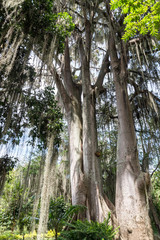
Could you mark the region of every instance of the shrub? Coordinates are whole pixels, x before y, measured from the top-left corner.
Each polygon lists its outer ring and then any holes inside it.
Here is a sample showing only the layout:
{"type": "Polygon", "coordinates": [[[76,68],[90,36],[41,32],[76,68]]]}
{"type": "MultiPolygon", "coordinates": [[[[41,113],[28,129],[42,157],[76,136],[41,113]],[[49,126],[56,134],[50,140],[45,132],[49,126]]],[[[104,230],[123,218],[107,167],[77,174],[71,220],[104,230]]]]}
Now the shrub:
{"type": "Polygon", "coordinates": [[[21,238],[15,233],[10,232],[12,231],[6,231],[0,234],[0,240],[10,240],[23,239],[21,238]]]}
{"type": "Polygon", "coordinates": [[[63,231],[61,230],[65,227],[66,223],[71,223],[76,215],[81,212],[84,211],[85,207],[83,206],[77,205],[73,206],[69,204],[66,203],[62,197],[58,197],[57,199],[52,199],[50,203],[49,214],[48,228],[50,229],[54,229],[55,233],[55,238],[56,240],[58,236],[58,232],[63,231]]]}
{"type": "Polygon", "coordinates": [[[58,240],[71,240],[69,239],[76,240],[112,240],[114,237],[116,233],[112,226],[109,225],[109,218],[102,223],[101,223],[90,221],[92,222],[84,221],[85,222],[78,220],[71,224],[72,223],[67,223],[68,228],[69,226],[69,231],[65,231],[61,232],[60,236],[59,236],[58,240]]]}

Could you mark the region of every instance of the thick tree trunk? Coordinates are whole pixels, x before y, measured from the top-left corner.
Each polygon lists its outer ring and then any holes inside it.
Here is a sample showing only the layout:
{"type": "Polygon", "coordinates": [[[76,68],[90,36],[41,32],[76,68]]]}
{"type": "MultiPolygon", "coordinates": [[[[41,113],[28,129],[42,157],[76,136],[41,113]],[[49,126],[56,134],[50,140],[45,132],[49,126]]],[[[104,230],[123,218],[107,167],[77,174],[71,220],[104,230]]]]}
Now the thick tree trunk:
{"type": "Polygon", "coordinates": [[[71,102],[71,106],[70,110],[67,115],[68,124],[69,130],[69,147],[70,167],[70,178],[71,188],[72,204],[75,205],[84,205],[85,207],[86,196],[85,198],[86,192],[85,184],[84,180],[83,165],[82,144],[82,117],[81,100],[81,96],[79,93],[79,97],[77,94],[77,99],[75,99],[71,102]]]}
{"type": "Polygon", "coordinates": [[[46,157],[44,169],[44,174],[42,190],[41,195],[41,201],[40,216],[38,229],[37,240],[39,240],[43,239],[43,235],[46,231],[47,229],[48,217],[49,211],[49,207],[51,191],[50,187],[51,185],[50,183],[52,168],[55,167],[57,158],[57,153],[55,153],[54,148],[54,137],[53,135],[49,138],[48,143],[48,151],[46,157]]]}
{"type": "MultiPolygon", "coordinates": [[[[98,150],[97,135],[96,116],[95,111],[95,89],[91,86],[90,73],[90,62],[91,40],[92,35],[91,30],[91,25],[89,21],[85,17],[85,22],[86,42],[84,46],[81,38],[79,41],[80,53],[81,57],[82,73],[82,82],[83,102],[83,106],[82,110],[83,114],[83,163],[85,180],[86,188],[86,196],[87,216],[87,220],[102,221],[108,216],[109,209],[103,197],[102,188],[100,169],[100,162],[96,154],[98,150]]],[[[102,81],[103,82],[104,75],[103,74],[102,81]]],[[[98,81],[102,78],[100,77],[98,81]]]]}
{"type": "Polygon", "coordinates": [[[95,155],[98,150],[97,135],[97,131],[95,111],[95,94],[91,87],[87,87],[83,86],[83,161],[85,178],[86,186],[87,190],[86,195],[87,216],[88,221],[89,220],[100,221],[100,222],[104,220],[107,216],[109,211],[109,209],[103,197],[101,178],[100,163],[100,159],[95,155]]]}
{"type": "Polygon", "coordinates": [[[132,116],[127,93],[127,90],[124,81],[123,83],[116,80],[116,85],[117,103],[119,122],[118,144],[117,159],[117,170],[116,193],[116,212],[119,223],[120,223],[122,236],[126,239],[132,240],[133,239],[146,240],[153,239],[149,216],[148,217],[147,200],[146,198],[147,194],[147,184],[145,181],[145,177],[144,173],[140,172],[136,141],[132,116]]]}
{"type": "MultiPolygon", "coordinates": [[[[81,87],[77,85],[73,82],[70,66],[70,61],[68,43],[66,39],[66,44],[64,60],[64,67],[63,71],[64,81],[64,86],[56,73],[55,75],[55,79],[57,87],[61,95],[66,113],[69,130],[69,141],[70,163],[70,177],[71,185],[72,205],[83,205],[89,207],[86,213],[81,215],[82,219],[86,217],[93,220],[98,220],[102,221],[107,215],[109,209],[102,195],[101,179],[99,167],[100,163],[95,155],[97,148],[97,140],[95,114],[95,99],[94,92],[91,86],[90,80],[89,61],[89,55],[90,48],[89,44],[90,40],[90,26],[89,21],[86,21],[87,34],[86,49],[87,49],[85,53],[81,43],[80,50],[82,58],[82,72],[83,108],[83,120],[82,122],[81,87]],[[88,59],[86,59],[88,55],[88,59]]],[[[107,56],[106,56],[97,83],[97,87],[101,86],[106,72],[104,69],[107,63],[107,56]]],[[[53,68],[51,71],[54,74],[53,68]]]]}
{"type": "MultiPolygon", "coordinates": [[[[81,87],[77,85],[73,82],[71,72],[70,65],[70,61],[68,45],[68,41],[66,41],[66,46],[65,51],[63,75],[64,79],[64,86],[61,80],[59,75],[56,73],[54,68],[50,69],[55,79],[55,82],[61,96],[65,110],[68,124],[69,140],[69,147],[70,169],[70,177],[71,189],[72,205],[85,205],[86,199],[86,191],[84,179],[83,166],[83,162],[82,131],[82,117],[81,94],[81,87]]],[[[85,214],[81,214],[79,218],[85,218],[85,214]]]]}
{"type": "Polygon", "coordinates": [[[127,91],[127,82],[126,84],[127,73],[125,59],[123,50],[121,53],[121,63],[118,58],[114,41],[113,36],[111,36],[110,41],[110,49],[111,63],[116,90],[117,104],[118,115],[119,123],[118,142],[117,159],[117,168],[116,191],[116,213],[118,221],[120,225],[120,229],[121,235],[123,239],[132,240],[138,239],[139,240],[152,240],[153,236],[147,206],[147,185],[148,187],[147,175],[146,175],[140,171],[140,166],[138,156],[136,139],[133,118],[130,104],[127,91]]]}

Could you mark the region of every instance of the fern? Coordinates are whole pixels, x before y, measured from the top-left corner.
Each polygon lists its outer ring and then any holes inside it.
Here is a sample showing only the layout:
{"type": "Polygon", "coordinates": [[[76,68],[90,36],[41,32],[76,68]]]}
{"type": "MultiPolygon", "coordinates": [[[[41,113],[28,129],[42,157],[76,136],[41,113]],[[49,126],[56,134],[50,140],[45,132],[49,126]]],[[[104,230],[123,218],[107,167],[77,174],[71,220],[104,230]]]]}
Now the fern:
{"type": "Polygon", "coordinates": [[[108,224],[110,216],[109,218],[102,223],[96,222],[90,221],[92,222],[87,221],[87,220],[83,222],[83,221],[78,220],[73,223],[66,223],[69,229],[69,231],[65,231],[61,232],[60,237],[57,239],[60,240],[71,240],[69,239],[76,240],[112,240],[114,237],[116,233],[116,231],[112,229],[114,228],[108,224]]]}

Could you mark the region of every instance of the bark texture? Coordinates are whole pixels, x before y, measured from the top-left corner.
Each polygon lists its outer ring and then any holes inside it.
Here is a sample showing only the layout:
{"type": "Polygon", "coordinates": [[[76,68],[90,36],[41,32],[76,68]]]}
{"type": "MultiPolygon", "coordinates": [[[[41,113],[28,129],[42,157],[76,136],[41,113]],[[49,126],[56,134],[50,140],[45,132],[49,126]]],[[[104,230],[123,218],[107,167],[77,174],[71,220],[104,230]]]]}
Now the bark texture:
{"type": "Polygon", "coordinates": [[[86,41],[84,46],[81,37],[79,40],[79,44],[81,60],[82,72],[82,81],[83,103],[82,109],[83,123],[83,159],[84,175],[86,187],[86,196],[87,216],[87,220],[102,221],[108,216],[109,209],[103,195],[101,179],[100,162],[98,158],[95,153],[98,149],[97,134],[96,118],[95,109],[96,100],[95,93],[95,87],[99,90],[102,86],[103,80],[106,73],[104,69],[106,66],[107,55],[106,55],[102,64],[103,67],[100,72],[96,82],[95,86],[91,86],[90,71],[91,44],[92,34],[92,29],[90,21],[86,17],[84,9],[85,25],[85,33],[86,41]]]}
{"type": "MultiPolygon", "coordinates": [[[[70,58],[68,45],[68,41],[66,39],[66,43],[64,59],[64,65],[62,73],[63,77],[63,83],[58,75],[51,67],[51,71],[54,75],[55,81],[63,102],[64,107],[65,109],[69,132],[69,142],[70,164],[70,179],[71,185],[72,205],[83,205],[88,207],[87,212],[79,216],[83,219],[85,218],[102,221],[107,215],[109,209],[103,197],[101,183],[100,169],[99,167],[100,163],[98,159],[95,155],[97,148],[97,135],[96,131],[95,108],[95,94],[90,82],[90,72],[89,65],[90,59],[89,55],[90,43],[90,32],[88,32],[86,47],[86,51],[81,60],[82,66],[82,85],[74,83],[71,72],[70,63],[70,58]],[[83,107],[82,102],[81,95],[83,95],[83,107]]],[[[97,88],[101,88],[106,71],[105,69],[107,56],[103,62],[103,67],[100,72],[97,82],[97,88]]],[[[84,46],[80,45],[82,52],[83,50],[82,56],[84,52],[84,46]]],[[[90,31],[90,26],[86,25],[87,31],[90,31]]]]}
{"type": "MultiPolygon", "coordinates": [[[[66,40],[66,44],[64,58],[64,66],[62,69],[63,82],[61,81],[60,76],[53,67],[49,68],[54,77],[56,85],[60,94],[66,114],[66,118],[68,123],[69,141],[69,147],[70,169],[71,195],[72,199],[72,205],[85,205],[85,194],[86,190],[84,180],[83,168],[82,139],[82,115],[81,96],[82,90],[80,85],[74,83],[72,77],[70,65],[70,58],[68,46],[68,40],[66,40]]],[[[85,218],[84,214],[81,218],[85,218]]]]}
{"type": "Polygon", "coordinates": [[[84,82],[83,85],[83,89],[84,87],[83,94],[83,160],[85,180],[87,192],[86,193],[87,218],[89,220],[99,221],[102,222],[106,217],[107,219],[108,212],[110,211],[105,200],[103,196],[101,179],[100,162],[99,158],[96,155],[96,151],[98,151],[97,134],[97,130],[95,112],[95,94],[91,87],[87,86],[86,87],[84,82]]]}
{"type": "MultiPolygon", "coordinates": [[[[82,144],[82,120],[81,103],[80,99],[77,101],[78,99],[72,101],[71,106],[71,110],[69,114],[68,115],[69,135],[69,143],[70,163],[70,178],[71,186],[72,204],[74,205],[78,204],[79,205],[85,205],[85,199],[86,189],[84,180],[83,165],[82,144]]],[[[81,98],[79,97],[81,96],[77,97],[78,98],[81,98]]]]}
{"type": "Polygon", "coordinates": [[[139,240],[153,240],[153,235],[149,217],[148,212],[147,201],[148,203],[147,188],[148,182],[144,173],[140,171],[140,166],[138,156],[136,139],[133,118],[130,104],[127,91],[127,64],[125,56],[125,48],[122,42],[120,59],[118,59],[116,47],[114,39],[113,34],[111,34],[109,44],[110,50],[111,64],[116,91],[117,105],[119,124],[118,139],[117,162],[117,169],[116,192],[116,213],[118,221],[120,225],[120,229],[121,235],[123,239],[132,240],[138,239],[139,240]]]}

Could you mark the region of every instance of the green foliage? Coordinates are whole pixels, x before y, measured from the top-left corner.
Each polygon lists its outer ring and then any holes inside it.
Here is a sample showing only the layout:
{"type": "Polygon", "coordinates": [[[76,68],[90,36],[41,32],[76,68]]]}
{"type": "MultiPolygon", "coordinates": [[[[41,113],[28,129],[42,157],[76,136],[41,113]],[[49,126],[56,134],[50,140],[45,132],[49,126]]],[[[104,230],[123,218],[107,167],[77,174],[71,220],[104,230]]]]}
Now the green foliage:
{"type": "Polygon", "coordinates": [[[62,197],[58,197],[57,199],[51,199],[50,203],[49,214],[48,228],[51,229],[56,229],[58,232],[60,228],[61,229],[62,220],[65,220],[63,219],[67,209],[67,205],[62,197]]]}
{"type": "Polygon", "coordinates": [[[83,222],[79,220],[75,221],[73,221],[77,215],[79,213],[83,211],[84,211],[85,207],[83,206],[72,206],[68,204],[66,204],[63,198],[59,196],[59,198],[53,200],[52,199],[50,203],[49,216],[49,220],[48,225],[49,229],[54,229],[56,233],[56,239],[63,240],[71,240],[69,239],[76,240],[102,240],[100,239],[108,240],[112,240],[115,235],[115,231],[114,231],[112,226],[109,225],[110,215],[109,216],[107,220],[102,223],[85,221],[83,222]],[[59,238],[57,233],[59,232],[62,231],[59,238]]]}
{"type": "Polygon", "coordinates": [[[59,38],[59,46],[60,44],[59,51],[62,52],[63,52],[65,39],[68,35],[69,37],[71,33],[74,29],[75,27],[75,25],[72,20],[72,17],[66,12],[61,13],[63,12],[57,14],[57,21],[56,28],[57,32],[61,35],[61,38],[59,38]]]}
{"type": "Polygon", "coordinates": [[[59,107],[58,108],[57,102],[54,97],[54,89],[49,87],[48,87],[43,91],[39,91],[36,95],[28,96],[26,100],[26,103],[28,107],[28,111],[27,115],[29,120],[29,125],[31,128],[30,134],[33,140],[33,141],[37,138],[39,139],[45,148],[46,148],[47,144],[47,136],[51,133],[55,135],[55,140],[54,144],[59,146],[60,142],[60,132],[62,131],[63,127],[62,118],[62,114],[59,107]]]}
{"type": "Polygon", "coordinates": [[[6,156],[0,158],[0,195],[2,195],[3,190],[6,179],[6,178],[9,173],[14,167],[16,164],[18,160],[15,158],[8,157],[8,155],[4,155],[6,156]]]}
{"type": "Polygon", "coordinates": [[[109,225],[109,218],[102,223],[101,223],[90,221],[92,222],[84,221],[85,222],[78,220],[73,223],[69,223],[66,225],[70,228],[69,229],[68,231],[63,231],[58,238],[58,240],[71,240],[69,239],[76,240],[110,240],[114,239],[115,233],[112,226],[109,225]]]}
{"type": "Polygon", "coordinates": [[[27,200],[29,201],[24,201],[22,204],[20,213],[19,213],[18,217],[17,221],[18,219],[17,225],[21,233],[25,230],[24,229],[25,227],[28,231],[31,227],[32,216],[33,206],[33,202],[34,198],[32,197],[31,197],[27,200]]]}
{"type": "Polygon", "coordinates": [[[78,214],[80,212],[84,211],[85,207],[83,206],[77,206],[79,205],[73,206],[71,205],[66,203],[62,197],[59,197],[55,199],[51,199],[49,211],[49,215],[48,228],[50,229],[54,229],[56,233],[56,240],[57,238],[58,232],[62,231],[62,229],[66,224],[66,222],[71,222],[74,216],[78,214]]]}
{"type": "Polygon", "coordinates": [[[3,197],[3,202],[1,202],[2,210],[1,208],[0,215],[0,225],[6,228],[7,229],[14,229],[17,221],[18,219],[20,203],[21,196],[23,191],[23,189],[20,183],[20,181],[17,181],[16,176],[14,170],[12,174],[11,172],[8,180],[10,180],[6,182],[3,197]],[[9,198],[9,202],[8,200],[9,198]]]}
{"type": "Polygon", "coordinates": [[[28,173],[29,176],[33,176],[33,177],[37,175],[38,175],[40,167],[41,167],[42,162],[42,158],[46,156],[45,155],[43,156],[38,155],[41,153],[37,153],[35,154],[34,154],[30,164],[29,171],[28,170],[28,167],[27,165],[23,167],[23,174],[25,175],[27,171],[29,172],[28,173]]]}
{"type": "Polygon", "coordinates": [[[155,171],[152,177],[152,181],[151,194],[150,200],[151,210],[153,211],[149,212],[152,214],[150,214],[152,226],[154,233],[154,234],[159,236],[159,226],[158,222],[160,221],[160,170],[158,167],[157,171],[155,171]]]}
{"type": "Polygon", "coordinates": [[[157,211],[159,214],[159,219],[160,217],[160,169],[158,169],[154,174],[152,178],[152,194],[155,206],[156,206],[157,210],[157,211]]]}
{"type": "Polygon", "coordinates": [[[35,190],[36,185],[34,183],[35,179],[36,181],[36,176],[40,167],[40,158],[36,157],[35,157],[31,163],[29,169],[27,164],[24,166],[19,166],[15,169],[9,172],[9,174],[7,177],[4,188],[3,194],[0,200],[0,226],[8,230],[12,230],[12,231],[18,228],[19,228],[20,232],[23,232],[24,227],[29,230],[31,226],[33,206],[35,193],[36,188],[35,190]],[[30,189],[28,186],[28,178],[26,178],[26,177],[28,173],[30,180],[30,189]]]}
{"type": "Polygon", "coordinates": [[[25,0],[20,7],[20,11],[22,15],[23,13],[23,20],[22,18],[19,24],[20,24],[20,26],[24,32],[24,33],[29,34],[33,37],[33,38],[37,36],[37,34],[41,36],[43,39],[43,36],[46,32],[47,30],[45,29],[49,28],[52,32],[54,35],[56,30],[55,28],[56,18],[57,18],[55,13],[53,12],[54,2],[53,0],[29,0],[25,0]]]}
{"type": "MultiPolygon", "coordinates": [[[[0,79],[3,84],[0,85],[3,89],[2,96],[0,99],[0,137],[2,142],[5,143],[12,139],[13,144],[18,144],[24,132],[24,128],[29,125],[24,120],[24,115],[27,110],[25,104],[22,100],[21,95],[25,90],[23,89],[26,82],[28,80],[28,85],[35,80],[35,73],[33,68],[28,63],[28,58],[34,43],[36,49],[46,56],[49,55],[53,43],[55,40],[56,48],[56,53],[63,52],[65,39],[70,34],[74,28],[74,24],[70,15],[66,12],[58,12],[57,7],[53,0],[23,0],[20,4],[16,4],[16,10],[11,8],[5,9],[3,2],[0,4],[1,8],[0,11],[1,15],[0,20],[0,37],[1,35],[0,44],[0,54],[3,54],[5,49],[11,53],[6,56],[12,56],[9,62],[5,61],[1,61],[1,70],[0,79]],[[16,42],[19,42],[19,36],[23,33],[23,40],[17,50],[16,49],[13,57],[10,50],[13,46],[13,44],[16,37],[16,42]],[[10,72],[5,70],[10,67],[11,67],[10,72]],[[45,44],[45,54],[43,50],[45,44]],[[14,97],[12,96],[14,90],[14,97]],[[12,64],[10,63],[14,60],[12,64]],[[8,31],[9,37],[7,34],[8,31]]],[[[51,129],[57,132],[59,131],[60,126],[59,122],[53,126],[51,119],[47,124],[47,130],[45,130],[46,124],[45,126],[46,115],[39,133],[35,131],[37,126],[33,127],[33,120],[31,124],[33,128],[31,134],[33,138],[40,137],[41,142],[43,142],[46,147],[46,131],[51,131],[51,129]]],[[[50,113],[47,111],[47,115],[53,116],[50,108],[50,113]]],[[[59,144],[59,139],[57,136],[56,144],[59,144]]],[[[32,100],[35,104],[34,96],[32,100]]],[[[13,48],[16,48],[15,44],[13,48]]],[[[5,60],[8,57],[4,57],[5,60]]]]}
{"type": "Polygon", "coordinates": [[[67,37],[74,29],[75,25],[72,20],[72,17],[66,12],[61,12],[57,14],[58,22],[56,26],[56,27],[60,33],[61,33],[63,37],[67,37]]]}
{"type": "Polygon", "coordinates": [[[13,240],[20,239],[17,233],[13,233],[12,231],[6,231],[0,235],[0,240],[13,240]]]}
{"type": "Polygon", "coordinates": [[[121,9],[123,14],[125,14],[124,24],[126,24],[125,31],[125,33],[123,37],[124,40],[128,40],[131,37],[135,36],[138,32],[143,35],[149,33],[153,36],[156,36],[158,39],[160,36],[160,32],[159,34],[160,26],[160,3],[159,1],[149,0],[135,0],[137,1],[131,0],[111,0],[111,5],[112,9],[122,8],[121,9]]]}
{"type": "Polygon", "coordinates": [[[47,38],[47,46],[50,46],[52,39],[56,37],[57,41],[56,42],[59,53],[62,53],[64,48],[64,42],[66,37],[70,35],[74,28],[74,24],[71,16],[67,12],[63,12],[59,13],[57,10],[54,0],[25,0],[20,4],[19,4],[16,10],[16,14],[15,19],[10,19],[13,27],[14,25],[16,33],[19,30],[23,32],[25,36],[36,40],[35,42],[39,44],[39,46],[44,43],[47,38]]]}
{"type": "Polygon", "coordinates": [[[32,37],[36,37],[38,35],[37,34],[43,38],[43,34],[49,33],[53,35],[54,34],[58,33],[60,38],[62,37],[66,37],[69,33],[69,32],[73,30],[74,26],[73,22],[72,21],[72,17],[66,12],[57,13],[56,6],[53,0],[26,0],[22,3],[22,7],[21,12],[24,16],[21,20],[20,25],[25,33],[29,33],[32,37]]]}
{"type": "Polygon", "coordinates": [[[20,139],[23,134],[23,130],[24,121],[21,121],[25,114],[24,102],[22,101],[21,96],[23,93],[23,88],[26,82],[28,82],[28,85],[33,83],[35,76],[35,72],[33,67],[26,63],[26,58],[27,50],[25,46],[21,45],[17,52],[17,56],[16,57],[12,68],[9,74],[6,77],[6,70],[7,66],[4,66],[0,73],[0,86],[3,90],[0,97],[0,136],[1,142],[6,143],[11,139],[13,144],[18,144],[20,139]],[[21,108],[20,105],[20,99],[21,101],[21,108]]]}
{"type": "Polygon", "coordinates": [[[4,174],[9,173],[9,171],[11,171],[14,167],[16,164],[18,160],[14,158],[13,159],[9,157],[7,156],[9,155],[5,155],[5,156],[0,158],[0,178],[1,180],[1,176],[4,174]]]}

